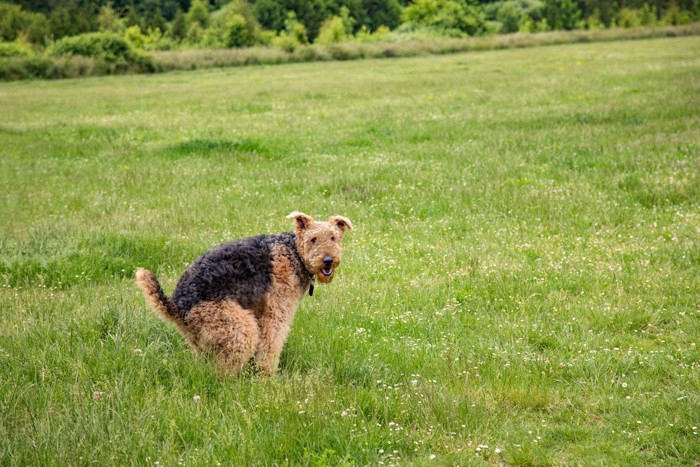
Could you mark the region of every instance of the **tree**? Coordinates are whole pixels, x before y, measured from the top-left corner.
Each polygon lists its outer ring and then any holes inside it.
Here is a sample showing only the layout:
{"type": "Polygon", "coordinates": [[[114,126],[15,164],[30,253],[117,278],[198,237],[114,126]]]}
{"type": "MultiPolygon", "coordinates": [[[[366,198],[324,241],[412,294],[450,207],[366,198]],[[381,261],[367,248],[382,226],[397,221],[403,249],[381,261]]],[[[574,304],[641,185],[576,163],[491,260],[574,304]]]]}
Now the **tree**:
{"type": "Polygon", "coordinates": [[[259,25],[248,3],[244,0],[235,0],[229,3],[212,15],[211,24],[204,34],[203,43],[206,46],[216,48],[226,48],[250,46],[254,44],[259,30],[259,25]]]}
{"type": "Polygon", "coordinates": [[[73,36],[88,32],[97,30],[97,16],[94,3],[88,1],[68,0],[52,10],[49,18],[49,22],[52,35],[56,38],[60,38],[66,36],[73,36]]]}
{"type": "Polygon", "coordinates": [[[333,16],[327,19],[322,25],[315,42],[321,44],[326,44],[339,43],[345,41],[346,37],[347,37],[345,28],[342,17],[337,16],[333,16]]]}
{"type": "Polygon", "coordinates": [[[134,0],[130,0],[127,11],[128,11],[127,16],[125,22],[128,27],[134,26],[138,26],[140,29],[143,25],[134,0]]]}
{"type": "Polygon", "coordinates": [[[178,8],[173,20],[170,25],[168,32],[168,35],[172,38],[178,40],[183,40],[186,36],[187,32],[187,28],[186,24],[185,15],[182,9],[178,8]]]}
{"type": "MultiPolygon", "coordinates": [[[[401,22],[401,6],[397,0],[363,0],[362,4],[369,20],[369,26],[374,32],[381,26],[385,26],[393,29],[399,26],[401,22]]],[[[359,19],[359,15],[353,15],[359,19]]]]}
{"type": "Polygon", "coordinates": [[[19,5],[14,5],[2,2],[0,5],[0,40],[13,41],[22,36],[32,43],[39,44],[45,43],[50,34],[49,22],[43,14],[24,11],[19,5]]]}
{"type": "Polygon", "coordinates": [[[509,33],[518,32],[520,25],[521,17],[513,1],[504,1],[497,11],[496,18],[499,23],[501,23],[501,33],[509,33]]]}
{"type": "Polygon", "coordinates": [[[125,28],[124,21],[119,16],[113,8],[113,4],[111,2],[102,6],[99,12],[98,19],[99,31],[106,32],[121,33],[125,28]]]}
{"type": "Polygon", "coordinates": [[[205,0],[194,0],[185,16],[186,26],[188,30],[194,26],[199,26],[203,30],[208,27],[210,19],[209,7],[205,0]]]}
{"type": "Polygon", "coordinates": [[[544,10],[544,15],[549,26],[553,29],[559,29],[572,30],[576,28],[581,17],[581,12],[574,0],[546,0],[544,10]]]}
{"type": "Polygon", "coordinates": [[[405,22],[415,26],[438,30],[448,34],[457,35],[464,33],[471,35],[475,35],[483,32],[485,28],[485,21],[480,11],[469,3],[450,0],[417,0],[403,10],[402,18],[405,22]]]}
{"type": "Polygon", "coordinates": [[[275,31],[281,31],[284,27],[286,16],[286,12],[281,2],[274,0],[257,0],[252,7],[253,11],[259,22],[264,28],[275,31]]]}

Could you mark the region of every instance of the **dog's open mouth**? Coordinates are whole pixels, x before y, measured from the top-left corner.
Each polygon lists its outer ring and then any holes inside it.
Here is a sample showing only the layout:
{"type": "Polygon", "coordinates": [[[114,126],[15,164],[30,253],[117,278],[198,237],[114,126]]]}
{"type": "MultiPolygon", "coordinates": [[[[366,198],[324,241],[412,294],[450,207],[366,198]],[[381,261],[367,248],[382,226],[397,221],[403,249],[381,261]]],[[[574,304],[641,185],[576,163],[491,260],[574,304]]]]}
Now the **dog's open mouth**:
{"type": "Polygon", "coordinates": [[[331,267],[327,268],[323,268],[322,267],[321,272],[324,276],[329,277],[333,275],[333,268],[331,267]]]}

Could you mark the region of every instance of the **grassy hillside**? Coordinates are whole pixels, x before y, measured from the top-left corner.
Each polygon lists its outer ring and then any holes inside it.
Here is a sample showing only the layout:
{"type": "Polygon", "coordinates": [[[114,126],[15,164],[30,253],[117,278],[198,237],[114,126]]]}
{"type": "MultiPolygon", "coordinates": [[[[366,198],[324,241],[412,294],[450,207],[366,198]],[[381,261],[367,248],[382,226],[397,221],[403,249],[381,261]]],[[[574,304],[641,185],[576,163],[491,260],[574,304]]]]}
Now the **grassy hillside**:
{"type": "Polygon", "coordinates": [[[136,76],[0,84],[0,352],[0,464],[327,464],[692,465],[700,459],[700,79],[700,38],[585,44],[379,61],[315,63],[136,76]],[[268,379],[248,373],[232,381],[218,376],[211,361],[195,358],[175,330],[156,318],[131,280],[136,266],[153,268],[169,294],[186,265],[201,252],[231,238],[292,229],[284,216],[295,209],[318,217],[348,215],[357,229],[346,236],[344,260],[335,282],[303,300],[284,352],[278,376],[268,379]]]}

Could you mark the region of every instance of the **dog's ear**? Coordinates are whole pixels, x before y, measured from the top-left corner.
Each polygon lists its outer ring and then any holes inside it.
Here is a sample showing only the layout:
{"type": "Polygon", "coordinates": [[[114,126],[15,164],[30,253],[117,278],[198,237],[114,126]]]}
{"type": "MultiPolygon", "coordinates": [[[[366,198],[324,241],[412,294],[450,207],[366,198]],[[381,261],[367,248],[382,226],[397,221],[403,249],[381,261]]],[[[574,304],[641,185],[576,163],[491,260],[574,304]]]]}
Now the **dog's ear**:
{"type": "Polygon", "coordinates": [[[352,230],[353,228],[351,221],[347,218],[342,216],[333,216],[328,219],[328,221],[330,224],[336,227],[340,230],[343,235],[346,230],[352,230]]]}
{"type": "Polygon", "coordinates": [[[309,228],[313,222],[313,218],[299,211],[295,211],[291,213],[285,218],[291,219],[295,219],[295,230],[298,234],[309,228]]]}

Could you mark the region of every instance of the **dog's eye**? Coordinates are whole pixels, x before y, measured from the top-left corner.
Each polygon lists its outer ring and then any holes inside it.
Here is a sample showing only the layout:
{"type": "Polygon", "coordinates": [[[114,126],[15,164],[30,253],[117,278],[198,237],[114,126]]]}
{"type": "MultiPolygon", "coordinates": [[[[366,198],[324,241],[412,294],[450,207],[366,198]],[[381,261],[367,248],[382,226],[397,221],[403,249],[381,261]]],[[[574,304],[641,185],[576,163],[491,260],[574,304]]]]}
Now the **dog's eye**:
{"type": "Polygon", "coordinates": [[[316,243],[317,239],[316,237],[315,237],[311,239],[311,243],[314,244],[316,243]]]}
{"type": "Polygon", "coordinates": [[[331,240],[331,241],[335,241],[336,240],[334,235],[333,237],[332,235],[331,240]]]}

